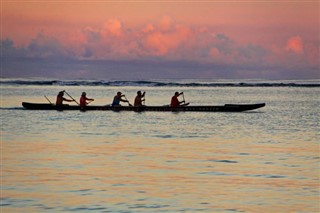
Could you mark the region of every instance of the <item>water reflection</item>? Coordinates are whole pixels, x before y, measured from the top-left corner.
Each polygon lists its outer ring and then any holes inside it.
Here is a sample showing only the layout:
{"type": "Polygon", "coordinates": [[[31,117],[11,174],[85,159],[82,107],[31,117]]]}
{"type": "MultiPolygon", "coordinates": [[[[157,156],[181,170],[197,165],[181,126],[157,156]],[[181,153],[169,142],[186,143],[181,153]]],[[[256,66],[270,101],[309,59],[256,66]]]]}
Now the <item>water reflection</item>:
{"type": "MultiPolygon", "coordinates": [[[[123,112],[119,113],[109,112],[46,112],[19,110],[0,110],[1,117],[5,122],[1,127],[1,212],[57,212],[61,211],[130,212],[271,212],[319,212],[318,197],[319,179],[318,168],[319,156],[317,118],[319,111],[314,106],[319,102],[311,98],[314,94],[296,97],[290,88],[269,88],[267,98],[272,103],[261,113],[177,113],[147,112],[143,113],[123,112]],[[314,110],[306,113],[301,110],[301,106],[314,110]],[[298,107],[292,107],[292,99],[298,107]]],[[[198,102],[209,96],[215,99],[204,99],[211,103],[223,103],[237,99],[239,92],[245,95],[244,100],[257,100],[265,94],[265,89],[257,90],[257,94],[251,93],[248,88],[217,89],[213,92],[206,88],[193,92],[189,87],[190,95],[198,102]],[[226,91],[230,96],[226,97],[226,91]]],[[[24,91],[20,89],[17,96],[9,96],[1,104],[6,107],[16,106],[16,102],[23,100],[41,102],[39,95],[43,92],[37,88],[29,88],[24,91]]],[[[177,88],[156,88],[161,91],[150,88],[158,97],[148,96],[148,103],[165,103],[167,95],[177,88]]],[[[105,88],[94,88],[97,99],[105,98],[105,88]]],[[[80,92],[84,88],[73,88],[75,93],[80,92]]],[[[8,88],[15,90],[9,94],[15,94],[17,88],[8,88]]],[[[45,93],[53,88],[45,88],[45,93]]]]}
{"type": "MultiPolygon", "coordinates": [[[[39,141],[23,143],[11,141],[3,143],[2,150],[3,155],[2,180],[3,187],[2,208],[7,211],[22,209],[26,211],[42,211],[46,210],[61,211],[88,211],[93,210],[100,211],[119,211],[131,209],[135,211],[201,211],[231,211],[268,212],[271,206],[274,211],[283,211],[288,212],[302,208],[308,211],[316,211],[317,195],[315,190],[318,186],[316,171],[312,170],[316,166],[318,159],[311,158],[302,160],[295,154],[297,150],[295,146],[279,147],[259,144],[247,138],[238,141],[228,140],[213,141],[209,140],[195,141],[160,140],[154,139],[148,141],[141,138],[120,138],[113,142],[100,139],[93,141],[81,140],[66,140],[54,142],[39,141]],[[236,144],[237,150],[233,149],[236,144]]],[[[305,151],[312,155],[312,147],[306,147],[305,151]]]]}

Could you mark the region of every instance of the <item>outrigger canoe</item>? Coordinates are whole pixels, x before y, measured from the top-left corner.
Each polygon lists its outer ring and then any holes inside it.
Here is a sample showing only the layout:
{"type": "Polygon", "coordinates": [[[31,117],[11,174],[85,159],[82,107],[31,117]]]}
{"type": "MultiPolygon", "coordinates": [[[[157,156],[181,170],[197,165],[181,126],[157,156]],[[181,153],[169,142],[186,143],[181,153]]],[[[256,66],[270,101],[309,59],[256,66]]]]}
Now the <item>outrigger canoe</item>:
{"type": "Polygon", "coordinates": [[[144,111],[180,111],[203,112],[241,112],[245,111],[254,110],[265,106],[265,103],[251,104],[227,104],[219,106],[193,106],[189,105],[176,107],[171,107],[167,105],[163,106],[144,106],[140,107],[128,106],[112,106],[108,105],[104,106],[99,106],[89,105],[83,108],[77,105],[67,105],[57,106],[53,104],[47,103],[33,103],[23,102],[22,105],[25,109],[32,110],[56,110],[60,111],[65,110],[75,110],[90,111],[94,110],[111,111],[135,111],[139,112],[144,111]]]}

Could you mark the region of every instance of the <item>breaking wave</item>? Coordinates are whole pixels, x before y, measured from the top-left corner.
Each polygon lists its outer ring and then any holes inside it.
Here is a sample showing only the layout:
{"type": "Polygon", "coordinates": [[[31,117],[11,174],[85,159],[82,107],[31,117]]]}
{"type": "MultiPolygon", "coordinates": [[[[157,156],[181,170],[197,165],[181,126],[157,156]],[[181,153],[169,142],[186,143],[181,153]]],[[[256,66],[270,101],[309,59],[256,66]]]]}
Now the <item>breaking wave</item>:
{"type": "Polygon", "coordinates": [[[162,87],[320,87],[320,82],[315,80],[302,82],[289,81],[281,82],[268,81],[262,82],[200,82],[196,82],[166,81],[146,81],[109,81],[99,80],[95,81],[83,80],[70,81],[68,80],[64,81],[60,80],[14,80],[0,79],[0,85],[13,85],[22,86],[26,85],[47,86],[83,86],[139,86],[162,87]]]}

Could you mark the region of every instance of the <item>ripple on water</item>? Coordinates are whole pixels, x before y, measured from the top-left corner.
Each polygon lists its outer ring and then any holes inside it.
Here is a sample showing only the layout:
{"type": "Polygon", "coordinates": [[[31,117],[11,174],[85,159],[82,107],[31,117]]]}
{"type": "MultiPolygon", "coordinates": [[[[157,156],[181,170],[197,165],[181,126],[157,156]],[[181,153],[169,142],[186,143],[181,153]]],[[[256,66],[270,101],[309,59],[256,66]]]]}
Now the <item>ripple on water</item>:
{"type": "Polygon", "coordinates": [[[208,160],[212,162],[225,163],[238,163],[238,161],[226,160],[208,160]]]}
{"type": "Polygon", "coordinates": [[[170,205],[166,205],[154,204],[148,204],[150,205],[144,204],[134,204],[132,205],[131,205],[127,208],[132,209],[151,209],[149,210],[153,209],[157,209],[170,207],[170,205]]]}
{"type": "Polygon", "coordinates": [[[90,211],[103,211],[108,209],[105,207],[103,207],[99,205],[96,205],[91,207],[83,206],[69,208],[65,208],[64,211],[76,211],[74,212],[83,211],[85,212],[90,211]]]}
{"type": "Polygon", "coordinates": [[[278,179],[282,178],[286,178],[288,177],[284,175],[270,174],[241,174],[231,173],[219,172],[214,171],[210,172],[201,172],[196,174],[204,175],[221,176],[239,176],[248,177],[263,178],[278,179]]]}

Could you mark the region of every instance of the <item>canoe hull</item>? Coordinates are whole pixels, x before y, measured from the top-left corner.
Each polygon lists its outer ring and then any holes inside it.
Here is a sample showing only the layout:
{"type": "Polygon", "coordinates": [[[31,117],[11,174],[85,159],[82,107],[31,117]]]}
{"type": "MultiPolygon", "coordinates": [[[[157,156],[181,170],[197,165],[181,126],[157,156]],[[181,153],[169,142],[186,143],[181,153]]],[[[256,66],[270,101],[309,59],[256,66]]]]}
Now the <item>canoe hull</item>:
{"type": "Polygon", "coordinates": [[[119,106],[115,107],[107,105],[108,106],[98,106],[90,105],[83,108],[79,106],[73,105],[67,105],[57,106],[52,104],[42,103],[33,103],[23,102],[22,105],[25,109],[32,110],[56,110],[60,111],[67,110],[76,110],[89,111],[93,110],[110,111],[135,111],[139,112],[144,111],[179,111],[202,112],[241,112],[245,111],[254,110],[265,106],[265,103],[253,104],[227,104],[219,106],[183,106],[179,107],[161,106],[145,106],[141,107],[125,106],[119,106]]]}

